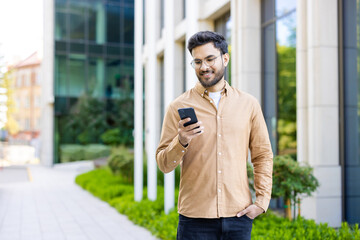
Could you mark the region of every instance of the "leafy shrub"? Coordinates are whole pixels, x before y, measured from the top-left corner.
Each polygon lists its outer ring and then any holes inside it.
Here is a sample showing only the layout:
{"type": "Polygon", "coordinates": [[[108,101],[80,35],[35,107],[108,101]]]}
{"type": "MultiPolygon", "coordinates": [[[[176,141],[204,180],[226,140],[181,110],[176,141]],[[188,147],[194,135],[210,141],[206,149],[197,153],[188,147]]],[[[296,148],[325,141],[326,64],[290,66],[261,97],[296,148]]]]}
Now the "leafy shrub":
{"type": "Polygon", "coordinates": [[[87,160],[95,159],[103,157],[106,157],[110,155],[110,147],[107,146],[102,144],[91,144],[84,146],[84,159],[89,159],[87,160]]]}
{"type": "MultiPolygon", "coordinates": [[[[121,213],[126,214],[131,221],[150,230],[153,235],[164,240],[176,239],[176,234],[178,222],[178,216],[176,208],[166,215],[163,210],[164,196],[164,188],[158,185],[157,198],[156,202],[146,199],[147,192],[145,188],[143,194],[144,200],[137,202],[134,201],[134,193],[133,186],[124,184],[120,176],[112,175],[109,169],[98,169],[82,174],[76,177],[76,183],[96,196],[106,201],[121,213]]],[[[277,239],[290,240],[294,239],[307,240],[328,239],[326,240],[341,239],[347,240],[356,239],[360,239],[359,224],[350,227],[347,223],[343,223],[341,227],[337,230],[328,226],[327,224],[317,224],[312,220],[307,220],[301,217],[293,221],[277,216],[269,210],[254,220],[252,235],[251,239],[258,240],[277,239]]],[[[178,190],[175,190],[175,198],[177,201],[178,190]]]]}
{"type": "Polygon", "coordinates": [[[84,150],[82,146],[78,144],[64,144],[60,146],[60,150],[61,162],[67,162],[79,160],[83,160],[84,158],[84,150]]]}
{"type": "MultiPolygon", "coordinates": [[[[289,205],[293,205],[299,202],[301,194],[309,196],[316,190],[319,185],[318,181],[313,174],[313,169],[309,166],[301,166],[298,162],[294,160],[288,155],[284,155],[280,156],[276,156],[273,161],[273,177],[272,194],[272,198],[276,198],[283,197],[288,204],[289,205]]],[[[250,189],[254,189],[254,180],[253,171],[252,167],[248,164],[247,169],[248,173],[250,189]]],[[[286,215],[291,218],[290,206],[285,205],[286,209],[286,215]]]]}
{"type": "Polygon", "coordinates": [[[111,149],[113,150],[112,151],[112,152],[108,159],[108,165],[114,175],[121,175],[126,178],[128,183],[132,183],[134,168],[134,154],[129,151],[126,147],[122,146],[111,149]]]}
{"type": "Polygon", "coordinates": [[[133,129],[127,129],[113,128],[115,129],[110,129],[103,133],[100,137],[101,139],[105,144],[114,146],[121,145],[132,146],[133,141],[132,130],[133,129]]]}
{"type": "Polygon", "coordinates": [[[60,146],[60,158],[61,162],[66,162],[84,160],[91,160],[99,158],[108,156],[110,153],[110,149],[109,147],[102,144],[91,144],[83,146],[84,145],[76,144],[64,144],[60,146]]]}

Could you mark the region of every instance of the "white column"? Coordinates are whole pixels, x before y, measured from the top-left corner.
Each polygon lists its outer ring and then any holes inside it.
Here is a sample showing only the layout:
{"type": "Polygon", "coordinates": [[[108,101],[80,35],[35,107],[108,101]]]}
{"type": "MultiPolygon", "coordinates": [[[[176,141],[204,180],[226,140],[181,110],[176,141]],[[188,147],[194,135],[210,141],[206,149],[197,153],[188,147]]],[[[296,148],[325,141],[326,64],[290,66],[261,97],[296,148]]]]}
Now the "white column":
{"type": "MultiPolygon", "coordinates": [[[[186,36],[186,49],[187,47],[188,41],[192,35],[199,31],[199,25],[198,21],[199,11],[199,0],[185,0],[186,2],[186,23],[187,27],[186,36]]],[[[186,50],[186,86],[187,90],[188,90],[194,87],[197,81],[197,79],[194,70],[190,65],[191,60],[192,62],[192,57],[188,50],[187,52],[186,50]]]]}
{"type": "Polygon", "coordinates": [[[135,0],[135,21],[134,52],[134,64],[135,62],[134,71],[135,76],[134,101],[135,108],[134,110],[135,124],[134,149],[134,197],[135,201],[139,201],[142,199],[143,191],[143,79],[142,60],[143,30],[143,11],[142,0],[135,0]]]}
{"type": "Polygon", "coordinates": [[[308,99],[307,95],[308,89],[308,70],[307,66],[308,62],[308,55],[307,32],[307,1],[297,1],[296,11],[297,11],[296,48],[296,91],[297,120],[297,161],[307,163],[309,155],[308,150],[308,99]]]}
{"type": "Polygon", "coordinates": [[[55,17],[54,10],[54,0],[43,1],[44,11],[44,32],[48,34],[44,34],[44,45],[42,65],[42,89],[47,90],[42,93],[41,107],[42,111],[41,116],[41,124],[42,128],[41,135],[41,163],[47,166],[52,166],[54,162],[54,117],[54,56],[55,58],[54,49],[54,28],[55,24],[54,21],[55,17]]]}
{"type": "Polygon", "coordinates": [[[157,87],[157,72],[156,74],[157,69],[156,44],[156,9],[157,5],[155,0],[146,0],[146,34],[146,40],[148,55],[146,70],[145,93],[146,97],[146,140],[147,162],[147,172],[148,198],[151,200],[156,200],[157,194],[157,165],[155,157],[158,139],[157,138],[157,132],[158,128],[156,127],[158,124],[156,115],[158,111],[157,109],[156,98],[158,94],[157,87]]]}
{"type": "MultiPolygon", "coordinates": [[[[175,89],[174,88],[175,74],[174,76],[175,68],[174,62],[175,54],[174,29],[174,1],[165,1],[164,11],[165,17],[165,35],[164,66],[164,99],[165,111],[169,105],[174,98],[175,89]]],[[[165,193],[164,200],[165,201],[164,206],[165,213],[168,213],[170,209],[174,208],[175,198],[175,171],[173,171],[164,175],[164,189],[165,193]]]]}
{"type": "Polygon", "coordinates": [[[261,102],[261,0],[242,0],[244,1],[231,0],[232,34],[232,40],[231,45],[232,53],[231,57],[232,65],[232,85],[237,88],[247,92],[253,95],[261,102]]]}
{"type": "MultiPolygon", "coordinates": [[[[302,101],[300,106],[307,110],[307,126],[298,125],[301,133],[307,128],[307,135],[303,135],[301,140],[304,144],[308,144],[307,149],[308,153],[300,154],[301,161],[305,162],[314,167],[314,174],[319,181],[320,186],[313,197],[304,199],[302,205],[302,214],[306,217],[315,219],[318,222],[328,222],[330,226],[337,227],[341,225],[342,208],[341,207],[341,168],[339,164],[339,97],[338,78],[339,74],[338,67],[338,27],[337,14],[337,0],[317,0],[319,1],[308,0],[306,8],[307,19],[306,30],[302,27],[302,32],[298,32],[297,37],[303,41],[302,35],[307,33],[307,81],[306,97],[304,87],[300,83],[301,98],[307,97],[307,107],[306,101],[302,101]]],[[[304,8],[304,4],[298,3],[300,8],[304,8]]],[[[300,18],[306,16],[301,11],[300,18]]],[[[299,25],[304,21],[300,19],[299,25]]],[[[301,118],[305,117],[303,112],[301,118]]],[[[297,69],[298,73],[302,69],[297,69]]],[[[300,151],[304,151],[303,147],[300,151]]]]}

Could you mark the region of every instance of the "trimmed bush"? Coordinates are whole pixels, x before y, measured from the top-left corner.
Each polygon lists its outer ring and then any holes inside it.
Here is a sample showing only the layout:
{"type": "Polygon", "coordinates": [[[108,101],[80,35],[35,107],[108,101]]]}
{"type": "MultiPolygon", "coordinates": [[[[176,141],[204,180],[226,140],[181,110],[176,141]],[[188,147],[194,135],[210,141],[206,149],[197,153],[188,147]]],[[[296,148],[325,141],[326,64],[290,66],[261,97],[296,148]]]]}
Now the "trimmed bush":
{"type": "Polygon", "coordinates": [[[62,144],[60,147],[60,161],[63,162],[67,162],[83,160],[91,160],[109,156],[110,152],[110,147],[107,146],[102,144],[91,144],[87,145],[73,144],[62,144]]]}
{"type": "MultiPolygon", "coordinates": [[[[112,175],[110,169],[97,169],[77,176],[76,183],[96,196],[107,202],[121,213],[126,214],[131,221],[150,230],[153,235],[164,240],[176,239],[176,234],[178,222],[178,216],[176,208],[167,215],[163,212],[164,194],[164,188],[158,185],[157,198],[156,202],[146,199],[147,192],[145,187],[143,194],[144,201],[134,202],[134,190],[132,185],[124,184],[121,176],[116,176],[112,175]]],[[[351,240],[360,239],[359,225],[357,224],[351,227],[346,223],[342,224],[341,228],[337,229],[332,228],[326,224],[317,224],[312,220],[307,220],[300,217],[293,221],[277,216],[269,210],[267,213],[260,216],[254,220],[252,234],[252,240],[280,239],[287,240],[297,239],[304,240],[330,239],[328,240],[338,239],[351,240]]],[[[177,202],[178,190],[175,190],[175,198],[177,202]]]]}
{"type": "Polygon", "coordinates": [[[132,183],[134,167],[134,154],[127,149],[127,148],[123,146],[112,148],[112,152],[108,159],[108,165],[114,175],[121,175],[126,179],[128,183],[132,183]]]}
{"type": "Polygon", "coordinates": [[[61,162],[68,162],[80,160],[84,160],[84,151],[82,146],[78,144],[64,144],[60,146],[60,158],[61,162]]]}
{"type": "Polygon", "coordinates": [[[110,147],[107,146],[103,144],[88,144],[90,145],[86,145],[82,148],[84,148],[84,159],[90,160],[95,159],[102,158],[100,157],[105,157],[109,156],[111,151],[110,147]]]}

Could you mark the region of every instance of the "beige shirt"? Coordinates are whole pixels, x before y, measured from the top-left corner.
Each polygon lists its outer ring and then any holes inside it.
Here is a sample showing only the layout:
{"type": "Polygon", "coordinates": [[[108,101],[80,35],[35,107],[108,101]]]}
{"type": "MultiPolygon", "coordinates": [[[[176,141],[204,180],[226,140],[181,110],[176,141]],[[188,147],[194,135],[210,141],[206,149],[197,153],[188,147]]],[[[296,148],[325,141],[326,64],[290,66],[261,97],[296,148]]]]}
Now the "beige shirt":
{"type": "Polygon", "coordinates": [[[249,188],[246,164],[248,157],[248,152],[250,148],[254,172],[256,196],[255,204],[266,211],[271,197],[273,157],[267,129],[259,103],[254,97],[232,87],[226,82],[219,104],[218,110],[204,87],[199,83],[192,89],[184,93],[170,104],[165,115],[162,129],[161,138],[156,154],[156,160],[161,171],[167,173],[173,170],[180,164],[181,172],[178,206],[178,212],[188,217],[207,218],[232,217],[253,203],[249,188]],[[178,123],[180,119],[177,108],[194,107],[198,120],[203,122],[204,133],[193,139],[185,149],[178,140],[178,123]]]}

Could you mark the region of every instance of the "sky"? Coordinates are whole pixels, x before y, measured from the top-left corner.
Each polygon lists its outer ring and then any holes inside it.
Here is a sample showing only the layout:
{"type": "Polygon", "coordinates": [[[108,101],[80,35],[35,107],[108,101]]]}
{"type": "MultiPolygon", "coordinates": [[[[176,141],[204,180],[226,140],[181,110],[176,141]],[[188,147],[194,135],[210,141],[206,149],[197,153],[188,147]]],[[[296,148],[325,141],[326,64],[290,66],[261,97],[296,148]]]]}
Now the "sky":
{"type": "Polygon", "coordinates": [[[42,49],[43,27],[43,0],[0,0],[0,56],[3,56],[3,62],[13,62],[17,59],[24,59],[36,51],[42,49]]]}

